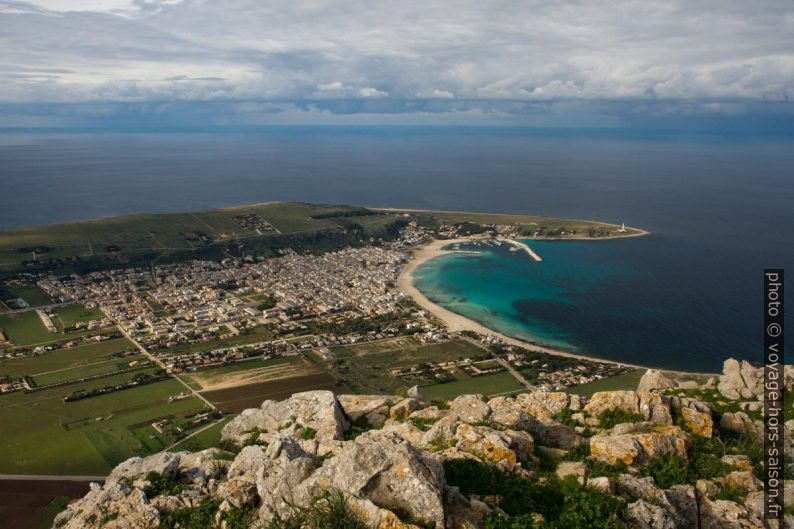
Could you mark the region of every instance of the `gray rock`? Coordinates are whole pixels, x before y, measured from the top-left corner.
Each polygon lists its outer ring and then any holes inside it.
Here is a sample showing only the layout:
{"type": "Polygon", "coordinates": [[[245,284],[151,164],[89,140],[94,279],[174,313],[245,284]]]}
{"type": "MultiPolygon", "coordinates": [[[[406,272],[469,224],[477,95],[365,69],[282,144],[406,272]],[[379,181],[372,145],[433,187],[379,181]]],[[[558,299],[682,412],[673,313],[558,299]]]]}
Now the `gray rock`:
{"type": "Polygon", "coordinates": [[[640,380],[637,388],[637,392],[648,392],[661,390],[675,387],[675,382],[661,373],[661,371],[653,369],[648,369],[640,380]]]}
{"type": "Polygon", "coordinates": [[[671,515],[665,510],[658,506],[652,504],[641,499],[629,505],[626,510],[626,519],[628,526],[633,529],[677,529],[675,521],[671,515]]]}
{"type": "Polygon", "coordinates": [[[460,421],[470,424],[474,424],[483,421],[491,412],[490,406],[482,400],[482,395],[463,395],[454,399],[450,404],[450,408],[452,415],[457,416],[460,421]]]}
{"type": "Polygon", "coordinates": [[[289,398],[280,402],[270,400],[264,401],[259,409],[247,409],[226,425],[221,434],[223,439],[230,439],[240,442],[247,438],[251,430],[257,428],[264,433],[264,440],[268,441],[270,436],[291,428],[295,430],[311,428],[317,431],[316,439],[323,441],[342,439],[345,431],[349,426],[344,417],[342,409],[333,393],[329,391],[312,391],[294,394],[289,398]]]}
{"type": "Polygon", "coordinates": [[[133,457],[123,462],[113,469],[105,482],[110,483],[123,480],[132,481],[144,479],[151,472],[166,476],[175,476],[179,468],[182,453],[163,452],[143,458],[139,457],[133,457]]]}

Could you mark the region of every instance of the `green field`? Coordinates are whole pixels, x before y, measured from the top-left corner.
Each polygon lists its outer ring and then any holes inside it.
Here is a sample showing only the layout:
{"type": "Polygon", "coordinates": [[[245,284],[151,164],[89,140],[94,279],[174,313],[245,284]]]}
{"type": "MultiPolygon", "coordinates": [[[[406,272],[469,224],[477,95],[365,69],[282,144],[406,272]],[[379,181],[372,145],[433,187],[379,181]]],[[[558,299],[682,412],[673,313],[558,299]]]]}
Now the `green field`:
{"type": "Polygon", "coordinates": [[[523,390],[528,391],[508,372],[472,377],[458,370],[455,374],[457,381],[421,387],[421,392],[426,398],[448,400],[463,394],[481,394],[485,396],[493,396],[498,394],[513,393],[523,390]]]}
{"type": "Polygon", "coordinates": [[[74,326],[75,324],[94,320],[100,320],[105,317],[99,308],[88,308],[79,304],[72,304],[55,308],[54,311],[64,328],[68,328],[74,326]]]}
{"type": "Polygon", "coordinates": [[[578,236],[587,236],[588,230],[592,229],[605,230],[613,236],[638,234],[642,231],[627,227],[626,233],[620,234],[616,232],[621,226],[595,221],[558,218],[527,215],[520,215],[485,213],[418,210],[397,210],[381,209],[377,211],[385,211],[430,217],[448,221],[463,222],[469,222],[479,224],[497,224],[514,225],[531,229],[543,228],[550,230],[560,228],[570,233],[574,233],[578,236]]]}
{"type": "Polygon", "coordinates": [[[148,447],[134,430],[159,418],[203,409],[203,402],[193,397],[168,403],[168,397],[182,392],[186,389],[174,379],[69,403],[63,402],[62,397],[73,391],[93,388],[128,380],[131,375],[117,375],[85,383],[31,393],[18,392],[0,396],[0,424],[4,424],[3,435],[0,439],[0,474],[34,474],[101,475],[126,458],[162,449],[162,442],[150,442],[148,447]]]}
{"type": "Polygon", "coordinates": [[[571,387],[565,390],[568,393],[585,396],[590,396],[595,393],[601,391],[636,390],[640,380],[646,370],[644,369],[637,369],[619,375],[598,380],[589,383],[571,387]]]}
{"type": "Polygon", "coordinates": [[[48,331],[35,311],[30,311],[0,315],[0,326],[4,331],[7,337],[16,345],[27,345],[58,340],[65,336],[61,333],[57,332],[53,333],[48,331]]]}
{"type": "Polygon", "coordinates": [[[272,339],[273,335],[269,327],[265,326],[259,326],[252,329],[247,333],[234,336],[228,336],[209,341],[186,344],[170,347],[166,351],[170,354],[181,354],[205,351],[260,342],[268,341],[272,339]]]}
{"type": "MultiPolygon", "coordinates": [[[[99,362],[104,362],[112,359],[113,353],[136,350],[134,345],[124,337],[95,343],[89,343],[66,349],[61,349],[35,356],[11,358],[0,361],[0,375],[8,375],[14,377],[25,375],[36,375],[66,369],[78,369],[99,362]]],[[[128,362],[134,358],[124,358],[128,362]]]]}
{"type": "Polygon", "coordinates": [[[0,314],[0,327],[15,346],[27,346],[57,342],[97,333],[98,331],[63,332],[63,327],[57,317],[50,318],[57,329],[55,333],[47,330],[35,310],[21,312],[0,314]]]}
{"type": "Polygon", "coordinates": [[[236,416],[231,415],[225,417],[220,421],[190,438],[184,440],[172,448],[173,451],[179,451],[183,450],[192,451],[200,451],[215,446],[220,439],[221,429],[236,416]]]}
{"type": "Polygon", "coordinates": [[[321,362],[336,378],[341,379],[353,392],[363,394],[390,394],[416,384],[420,385],[432,382],[432,375],[404,377],[395,377],[390,374],[391,369],[418,366],[423,364],[462,360],[468,358],[483,357],[488,356],[487,352],[465,340],[457,340],[436,344],[421,346],[411,339],[400,338],[394,340],[352,346],[331,348],[336,360],[329,362],[321,362]],[[399,348],[393,349],[383,346],[387,343],[401,344],[399,348]]]}
{"type": "MultiPolygon", "coordinates": [[[[342,217],[318,218],[313,217],[354,210],[348,206],[329,206],[298,203],[264,203],[207,211],[167,214],[144,214],[116,217],[97,220],[49,225],[13,230],[0,231],[0,271],[10,271],[22,268],[23,262],[33,259],[32,249],[36,249],[38,261],[63,260],[59,266],[68,265],[67,260],[76,257],[92,262],[122,262],[137,258],[152,259],[175,253],[189,253],[215,245],[222,245],[230,241],[274,237],[284,234],[304,233],[345,227],[342,217]],[[243,227],[234,217],[253,214],[274,226],[277,231],[261,232],[243,227]]],[[[375,214],[371,216],[355,217],[354,221],[367,229],[375,230],[395,218],[391,215],[375,214]]]]}
{"type": "Polygon", "coordinates": [[[34,307],[38,306],[51,304],[52,300],[44,294],[44,293],[37,285],[25,284],[25,285],[8,282],[0,285],[0,301],[3,301],[14,298],[23,298],[29,305],[34,307]]]}

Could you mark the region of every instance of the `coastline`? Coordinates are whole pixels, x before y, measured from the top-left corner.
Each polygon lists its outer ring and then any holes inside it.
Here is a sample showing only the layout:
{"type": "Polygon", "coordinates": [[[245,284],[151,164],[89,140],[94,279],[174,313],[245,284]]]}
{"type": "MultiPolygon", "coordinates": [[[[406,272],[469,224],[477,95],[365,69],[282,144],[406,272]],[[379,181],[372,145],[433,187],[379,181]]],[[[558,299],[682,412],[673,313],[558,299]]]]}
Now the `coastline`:
{"type": "Polygon", "coordinates": [[[398,286],[401,292],[410,297],[422,308],[432,314],[444,323],[451,332],[473,331],[483,335],[499,338],[506,343],[532,351],[554,355],[641,369],[648,369],[647,366],[599,358],[545,346],[514,338],[484,326],[478,322],[438,305],[425,296],[414,284],[413,275],[418,266],[436,257],[455,252],[442,249],[450,244],[471,242],[476,239],[459,238],[442,240],[434,239],[428,243],[415,247],[412,258],[405,264],[398,279],[398,286]]]}

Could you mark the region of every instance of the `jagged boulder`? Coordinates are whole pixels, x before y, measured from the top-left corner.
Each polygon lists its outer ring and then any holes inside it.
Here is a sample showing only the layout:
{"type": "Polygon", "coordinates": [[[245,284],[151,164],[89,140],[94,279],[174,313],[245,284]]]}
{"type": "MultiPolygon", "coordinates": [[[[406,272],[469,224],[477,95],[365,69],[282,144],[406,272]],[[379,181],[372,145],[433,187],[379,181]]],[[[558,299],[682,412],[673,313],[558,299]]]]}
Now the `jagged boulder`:
{"type": "Polygon", "coordinates": [[[705,413],[689,407],[685,407],[680,410],[682,420],[686,429],[694,434],[704,437],[710,438],[712,436],[713,428],[713,421],[710,413],[705,413]]]}
{"type": "Polygon", "coordinates": [[[677,529],[677,525],[673,516],[665,510],[658,506],[641,499],[628,505],[626,512],[626,519],[628,527],[632,529],[677,529]]]}
{"type": "Polygon", "coordinates": [[[380,395],[341,395],[337,397],[339,404],[344,412],[350,420],[354,421],[360,417],[375,413],[385,416],[389,416],[389,408],[399,400],[401,400],[397,397],[380,395]]]}
{"type": "Polygon", "coordinates": [[[167,476],[173,476],[177,474],[183,453],[162,452],[145,458],[135,457],[126,460],[113,469],[107,479],[105,483],[111,483],[119,481],[129,481],[142,480],[151,472],[167,476]]]}
{"type": "Polygon", "coordinates": [[[741,398],[750,399],[763,395],[763,380],[764,368],[760,367],[756,368],[746,361],[740,362],[732,358],[726,360],[723,365],[723,373],[719,378],[719,382],[717,388],[722,395],[730,399],[737,399],[741,398]]]}
{"type": "Polygon", "coordinates": [[[344,417],[343,410],[333,393],[329,391],[311,391],[293,394],[290,398],[280,402],[269,400],[264,401],[259,409],[246,409],[223,428],[221,437],[243,443],[254,430],[260,431],[263,440],[267,442],[272,435],[295,432],[310,428],[316,431],[316,438],[321,441],[341,440],[348,424],[344,417]]]}
{"type": "Polygon", "coordinates": [[[640,380],[637,388],[637,392],[649,392],[662,390],[676,387],[676,383],[671,379],[663,374],[661,371],[653,369],[648,369],[640,380]]]}
{"type": "Polygon", "coordinates": [[[526,413],[531,416],[542,418],[550,418],[567,409],[574,411],[581,410],[585,399],[582,397],[562,392],[552,392],[534,391],[532,392],[518,395],[514,400],[517,407],[526,413]]]}
{"type": "Polygon", "coordinates": [[[699,506],[700,518],[700,529],[758,529],[763,527],[763,521],[743,506],[731,501],[725,500],[712,500],[704,496],[700,498],[699,506]]]}
{"type": "Polygon", "coordinates": [[[518,458],[515,452],[511,447],[511,438],[505,433],[483,426],[473,426],[469,424],[462,424],[457,429],[455,435],[457,450],[473,454],[484,460],[491,461],[497,464],[504,464],[511,466],[517,463],[518,458]]]}
{"type": "Polygon", "coordinates": [[[724,412],[720,418],[720,428],[726,430],[741,434],[745,434],[753,436],[759,440],[763,440],[763,423],[760,421],[755,421],[744,412],[724,412]]]}
{"type": "Polygon", "coordinates": [[[470,424],[475,424],[483,421],[491,412],[490,406],[483,400],[482,395],[463,395],[454,399],[450,404],[450,408],[452,415],[456,416],[461,421],[470,424]]]}
{"type": "Polygon", "coordinates": [[[583,409],[592,417],[596,418],[606,411],[619,409],[629,413],[641,415],[648,421],[659,424],[672,425],[672,417],[668,398],[655,393],[628,391],[606,391],[595,393],[583,409]]]}
{"type": "Polygon", "coordinates": [[[538,417],[529,417],[529,421],[526,429],[531,433],[538,444],[548,447],[569,450],[574,448],[583,442],[583,438],[573,429],[569,427],[551,419],[538,417]]]}
{"type": "Polygon", "coordinates": [[[444,487],[443,472],[438,464],[426,457],[409,443],[395,435],[372,438],[366,434],[347,444],[341,452],[329,460],[300,485],[299,492],[303,497],[310,497],[324,489],[333,488],[360,498],[366,499],[381,507],[392,511],[406,513],[415,521],[428,525],[433,524],[437,527],[445,527],[445,515],[443,503],[443,493],[444,487]]]}
{"type": "Polygon", "coordinates": [[[687,449],[691,442],[688,436],[679,427],[655,425],[651,423],[630,424],[620,425],[607,434],[594,436],[590,440],[590,450],[593,458],[612,464],[621,461],[627,465],[643,465],[655,458],[675,456],[687,459],[687,449]]]}
{"type": "Polygon", "coordinates": [[[119,481],[115,481],[103,487],[92,483],[90,490],[84,497],[69,506],[55,518],[53,528],[62,529],[153,529],[160,526],[160,516],[158,510],[150,504],[144,493],[139,488],[131,488],[119,481]]]}

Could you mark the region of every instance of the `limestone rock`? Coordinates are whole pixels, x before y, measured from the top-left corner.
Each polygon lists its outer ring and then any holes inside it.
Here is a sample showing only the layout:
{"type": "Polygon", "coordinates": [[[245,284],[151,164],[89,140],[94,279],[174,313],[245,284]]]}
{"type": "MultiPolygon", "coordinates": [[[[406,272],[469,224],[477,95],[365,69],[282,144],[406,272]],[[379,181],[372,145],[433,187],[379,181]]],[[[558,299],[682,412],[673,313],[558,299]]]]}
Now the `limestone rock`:
{"type": "Polygon", "coordinates": [[[456,398],[450,403],[450,407],[452,414],[458,417],[460,421],[470,424],[475,424],[484,420],[491,412],[491,408],[487,403],[483,401],[481,395],[463,395],[456,398]]]}
{"type": "Polygon", "coordinates": [[[381,508],[409,514],[412,519],[424,524],[433,524],[437,527],[445,527],[445,517],[442,498],[444,485],[443,474],[439,465],[425,458],[411,444],[396,436],[373,440],[363,436],[354,442],[347,443],[341,453],[329,460],[299,487],[303,497],[310,497],[323,489],[333,488],[360,498],[370,500],[381,508]]]}
{"type": "Polygon", "coordinates": [[[175,476],[179,468],[182,453],[163,452],[143,458],[139,457],[133,457],[123,462],[113,469],[105,482],[110,483],[117,481],[124,480],[132,481],[144,479],[148,473],[153,472],[167,476],[175,476]]]}
{"type": "Polygon", "coordinates": [[[686,429],[696,435],[709,438],[712,436],[713,426],[713,422],[710,413],[705,413],[689,407],[683,407],[680,411],[686,429]]]}
{"type": "Polygon", "coordinates": [[[636,529],[677,529],[674,518],[666,511],[660,507],[652,504],[641,499],[629,505],[626,510],[626,519],[629,528],[636,529]]]}
{"type": "Polygon", "coordinates": [[[648,369],[640,380],[637,388],[637,392],[648,392],[661,390],[675,387],[675,382],[671,379],[664,375],[661,371],[653,369],[648,369]]]}
{"type": "Polygon", "coordinates": [[[725,361],[723,367],[723,373],[719,378],[719,382],[717,388],[722,395],[730,399],[748,398],[752,398],[763,394],[763,367],[758,368],[754,367],[746,361],[739,362],[732,358],[725,361]]]}
{"type": "Polygon", "coordinates": [[[516,453],[511,448],[511,439],[504,433],[485,426],[473,426],[469,424],[463,424],[458,427],[455,436],[458,450],[471,453],[481,458],[498,464],[503,462],[510,466],[514,465],[518,460],[516,453]]]}
{"type": "Polygon", "coordinates": [[[582,441],[582,437],[574,430],[551,419],[539,417],[529,417],[529,421],[526,428],[533,436],[537,443],[548,447],[569,450],[579,445],[582,441]]]}
{"type": "Polygon", "coordinates": [[[678,526],[687,528],[692,527],[697,527],[699,515],[698,508],[698,502],[695,487],[688,485],[676,485],[663,491],[668,502],[672,507],[671,513],[678,522],[678,526]]]}
{"type": "Polygon", "coordinates": [[[643,465],[653,458],[677,456],[687,459],[687,447],[691,442],[685,433],[679,428],[675,426],[662,426],[642,423],[633,426],[635,431],[614,435],[600,435],[590,438],[591,455],[596,459],[612,464],[622,461],[627,465],[643,465]]]}
{"type": "Polygon", "coordinates": [[[717,500],[713,501],[707,498],[702,497],[700,503],[700,529],[757,529],[763,526],[762,520],[753,514],[744,507],[736,503],[725,500],[717,500]]]}
{"type": "Polygon", "coordinates": [[[526,394],[520,394],[515,398],[515,402],[519,409],[531,416],[543,418],[550,418],[566,409],[577,411],[581,410],[584,401],[583,397],[562,392],[554,392],[534,391],[526,394]]]}
{"type": "Polygon", "coordinates": [[[117,480],[103,487],[93,483],[88,494],[68,507],[55,518],[54,527],[60,529],[138,529],[153,529],[160,526],[159,513],[155,507],[151,505],[142,491],[135,488],[130,488],[117,480]]]}
{"type": "Polygon", "coordinates": [[[390,406],[400,399],[392,396],[374,395],[341,395],[337,397],[340,406],[349,419],[354,421],[363,415],[367,415],[371,413],[379,413],[383,415],[388,415],[390,406]]]}
{"type": "Polygon", "coordinates": [[[752,461],[749,456],[743,455],[739,455],[727,454],[720,459],[725,463],[735,467],[741,470],[752,470],[753,466],[752,461]]]}
{"type": "Polygon", "coordinates": [[[280,402],[269,400],[264,401],[259,409],[246,409],[222,429],[222,439],[229,439],[239,442],[244,441],[252,430],[259,429],[268,437],[285,430],[298,430],[308,428],[316,430],[316,439],[324,441],[342,439],[344,432],[348,427],[342,409],[333,393],[329,391],[311,391],[293,394],[290,398],[280,402]]]}
{"type": "Polygon", "coordinates": [[[763,439],[763,423],[760,421],[755,421],[744,412],[728,412],[721,415],[720,422],[720,428],[737,433],[754,436],[758,439],[763,439]]]}
{"type": "Polygon", "coordinates": [[[625,391],[606,391],[595,393],[583,409],[592,417],[596,418],[605,411],[609,410],[620,409],[630,413],[642,415],[648,421],[666,425],[673,424],[668,399],[656,393],[625,391]]]}
{"type": "Polygon", "coordinates": [[[390,418],[407,418],[411,413],[421,409],[426,406],[425,402],[418,399],[408,397],[402,400],[397,403],[390,409],[390,418]]]}
{"type": "Polygon", "coordinates": [[[585,475],[587,470],[586,464],[582,462],[572,462],[562,462],[558,464],[556,471],[557,476],[562,479],[568,476],[574,476],[580,484],[584,484],[585,475]]]}

